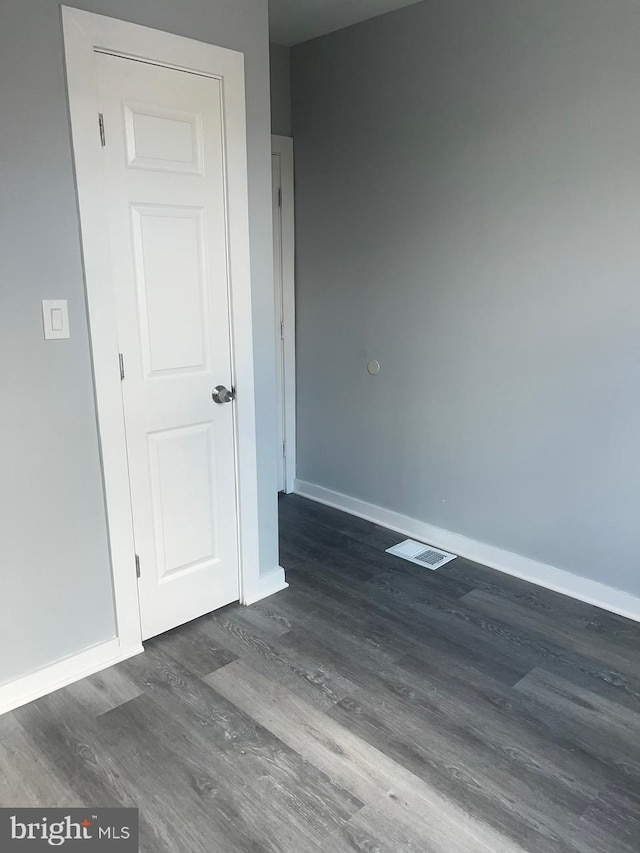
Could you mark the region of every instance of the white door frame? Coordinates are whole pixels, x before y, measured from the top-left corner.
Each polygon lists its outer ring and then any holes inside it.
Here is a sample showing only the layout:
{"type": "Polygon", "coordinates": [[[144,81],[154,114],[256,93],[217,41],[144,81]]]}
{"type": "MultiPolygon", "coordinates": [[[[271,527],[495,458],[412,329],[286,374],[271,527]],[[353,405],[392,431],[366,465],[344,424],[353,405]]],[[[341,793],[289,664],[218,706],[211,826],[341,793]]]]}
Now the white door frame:
{"type": "Polygon", "coordinates": [[[286,136],[272,135],[272,153],[280,156],[281,204],[281,243],[282,247],[281,262],[283,292],[284,384],[284,400],[286,448],[285,471],[285,494],[293,493],[296,474],[296,379],[295,356],[295,239],[293,139],[286,136]]]}
{"type": "Polygon", "coordinates": [[[95,52],[109,53],[221,79],[224,91],[227,183],[234,190],[227,195],[228,228],[233,237],[228,246],[231,287],[230,297],[233,385],[238,388],[234,416],[238,510],[238,540],[240,575],[240,601],[244,603],[262,597],[259,570],[256,435],[249,243],[244,66],[242,53],[64,6],[62,14],[70,114],[81,229],[86,290],[114,588],[118,639],[124,654],[125,649],[139,650],[141,638],[123,406],[118,365],[118,348],[114,291],[111,279],[107,219],[103,211],[104,172],[98,133],[98,103],[95,52]]]}

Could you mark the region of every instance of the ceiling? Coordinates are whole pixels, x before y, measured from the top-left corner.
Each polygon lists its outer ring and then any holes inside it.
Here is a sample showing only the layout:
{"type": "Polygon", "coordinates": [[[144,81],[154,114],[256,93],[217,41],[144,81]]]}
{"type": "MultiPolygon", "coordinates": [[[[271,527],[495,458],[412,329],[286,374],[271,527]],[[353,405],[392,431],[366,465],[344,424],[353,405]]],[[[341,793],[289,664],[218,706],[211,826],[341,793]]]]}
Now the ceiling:
{"type": "Polygon", "coordinates": [[[291,46],[399,8],[418,2],[418,0],[269,0],[270,40],[281,45],[291,46]]]}

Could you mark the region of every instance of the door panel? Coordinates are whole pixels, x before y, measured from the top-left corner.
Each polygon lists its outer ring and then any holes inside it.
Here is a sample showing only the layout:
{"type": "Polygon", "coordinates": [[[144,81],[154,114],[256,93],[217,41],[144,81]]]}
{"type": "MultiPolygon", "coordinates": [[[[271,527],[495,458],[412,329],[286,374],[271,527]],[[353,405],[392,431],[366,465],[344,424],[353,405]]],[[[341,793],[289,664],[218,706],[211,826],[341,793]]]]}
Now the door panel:
{"type": "Polygon", "coordinates": [[[119,346],[124,358],[125,376],[122,385],[135,542],[141,570],[139,585],[143,637],[152,636],[239,598],[233,402],[217,406],[210,396],[216,384],[232,388],[223,106],[220,80],[103,54],[98,58],[106,143],[104,155],[109,187],[109,231],[116,296],[119,346]]]}
{"type": "Polygon", "coordinates": [[[128,163],[128,167],[163,171],[202,174],[202,124],[199,113],[159,107],[155,105],[129,101],[124,103],[124,114],[128,163]]]}
{"type": "Polygon", "coordinates": [[[150,434],[149,448],[151,487],[158,568],[158,578],[163,581],[172,573],[193,568],[202,568],[204,563],[219,562],[216,522],[217,512],[212,485],[215,481],[214,460],[214,437],[211,423],[150,434]]]}
{"type": "Polygon", "coordinates": [[[208,284],[205,274],[204,252],[205,236],[203,208],[186,208],[137,205],[132,207],[132,224],[135,270],[138,298],[138,310],[141,321],[142,356],[147,377],[168,370],[176,372],[195,368],[206,369],[209,363],[207,342],[211,336],[208,305],[208,284]]]}

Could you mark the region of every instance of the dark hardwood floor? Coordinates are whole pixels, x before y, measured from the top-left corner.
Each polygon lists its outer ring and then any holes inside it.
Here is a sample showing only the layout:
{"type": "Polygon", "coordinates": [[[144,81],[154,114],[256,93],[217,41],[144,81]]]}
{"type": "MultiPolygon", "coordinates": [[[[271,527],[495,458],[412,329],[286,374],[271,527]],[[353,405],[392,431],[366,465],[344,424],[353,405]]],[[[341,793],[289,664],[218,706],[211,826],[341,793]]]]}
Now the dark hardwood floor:
{"type": "Polygon", "coordinates": [[[640,850],[640,625],[457,558],[435,573],[383,553],[385,548],[405,537],[292,495],[280,499],[281,557],[291,588],[251,607],[230,606],[146,643],[146,653],[0,718],[0,805],[83,806],[137,805],[141,810],[141,850],[151,853],[305,853],[309,851],[387,853],[636,853],[640,850]]]}

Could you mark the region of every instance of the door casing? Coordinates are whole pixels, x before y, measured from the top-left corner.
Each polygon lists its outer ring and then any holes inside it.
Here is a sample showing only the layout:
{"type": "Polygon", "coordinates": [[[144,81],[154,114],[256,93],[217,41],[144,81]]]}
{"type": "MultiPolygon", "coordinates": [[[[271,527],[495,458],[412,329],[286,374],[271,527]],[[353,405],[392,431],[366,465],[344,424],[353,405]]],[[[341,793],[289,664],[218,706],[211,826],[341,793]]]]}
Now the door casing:
{"type": "MultiPolygon", "coordinates": [[[[103,207],[105,177],[101,157],[95,53],[109,53],[220,79],[224,90],[226,147],[227,213],[232,239],[228,247],[231,285],[230,298],[233,382],[238,391],[235,407],[234,427],[237,492],[240,602],[249,603],[262,597],[259,570],[256,432],[250,274],[244,68],[242,53],[76,9],[62,7],[68,94],[83,251],[84,269],[109,540],[110,544],[118,640],[122,654],[140,650],[141,634],[123,408],[118,365],[118,347],[114,291],[111,279],[107,222],[103,207]]],[[[282,572],[281,589],[286,586],[282,572]]]]}

